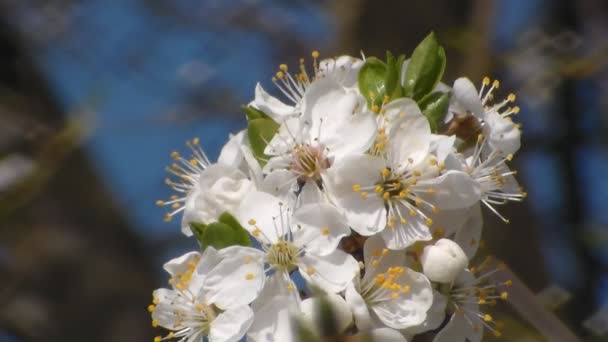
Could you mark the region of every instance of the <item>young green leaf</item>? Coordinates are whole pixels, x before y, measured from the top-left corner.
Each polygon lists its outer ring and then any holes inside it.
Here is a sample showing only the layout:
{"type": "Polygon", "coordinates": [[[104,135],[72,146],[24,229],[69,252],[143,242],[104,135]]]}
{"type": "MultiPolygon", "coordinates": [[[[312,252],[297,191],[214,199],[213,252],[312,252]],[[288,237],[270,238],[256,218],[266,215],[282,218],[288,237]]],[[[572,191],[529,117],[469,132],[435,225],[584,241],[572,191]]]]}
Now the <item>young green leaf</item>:
{"type": "Polygon", "coordinates": [[[443,48],[439,45],[433,32],[431,32],[416,48],[413,53],[409,64],[405,74],[405,78],[403,87],[405,96],[418,100],[422,99],[425,95],[432,91],[436,84],[440,81],[445,69],[446,61],[445,52],[443,48]]]}
{"type": "Polygon", "coordinates": [[[270,117],[263,112],[253,107],[244,105],[242,106],[241,107],[244,112],[245,112],[247,120],[249,121],[262,118],[265,119],[270,119],[270,117]]]}
{"type": "Polygon", "coordinates": [[[361,93],[366,99],[369,107],[371,108],[375,105],[380,105],[382,101],[382,98],[386,92],[385,81],[387,74],[387,64],[374,57],[368,57],[366,60],[359,73],[358,80],[359,89],[361,93]]]}
{"type": "Polygon", "coordinates": [[[235,245],[247,246],[251,246],[251,242],[248,235],[247,231],[240,227],[234,227],[222,222],[215,222],[206,226],[201,238],[199,240],[200,245],[202,250],[205,250],[208,246],[212,246],[217,249],[219,249],[235,245]]]}
{"type": "Polygon", "coordinates": [[[437,133],[440,126],[447,113],[449,103],[450,93],[434,92],[424,97],[419,103],[419,105],[423,113],[427,118],[431,127],[432,133],[437,133]]]}
{"type": "Polygon", "coordinates": [[[201,222],[190,222],[189,227],[190,225],[191,230],[199,242],[202,238],[206,229],[207,225],[201,222]]]}
{"type": "Polygon", "coordinates": [[[268,142],[273,138],[279,127],[277,123],[271,119],[263,118],[259,118],[248,121],[248,131],[247,133],[253,154],[260,164],[263,167],[267,161],[268,157],[264,154],[264,150],[268,142]]]}

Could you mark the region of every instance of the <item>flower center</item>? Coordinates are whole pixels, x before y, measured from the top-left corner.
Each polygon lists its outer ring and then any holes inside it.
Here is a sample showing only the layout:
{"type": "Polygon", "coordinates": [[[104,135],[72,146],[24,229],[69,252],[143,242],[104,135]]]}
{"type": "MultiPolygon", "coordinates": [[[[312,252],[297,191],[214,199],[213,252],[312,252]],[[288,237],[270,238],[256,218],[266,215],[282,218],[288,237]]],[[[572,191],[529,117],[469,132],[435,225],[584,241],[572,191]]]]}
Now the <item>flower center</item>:
{"type": "Polygon", "coordinates": [[[287,241],[280,241],[272,245],[271,245],[266,254],[267,262],[270,266],[276,270],[283,270],[289,272],[296,268],[296,264],[298,260],[298,256],[299,248],[287,241]]]}
{"type": "Polygon", "coordinates": [[[295,173],[299,175],[299,180],[305,181],[309,179],[316,181],[320,180],[322,171],[330,167],[330,162],[325,153],[325,149],[323,145],[313,146],[309,144],[302,144],[296,146],[293,152],[293,160],[291,166],[291,170],[295,173]]]}

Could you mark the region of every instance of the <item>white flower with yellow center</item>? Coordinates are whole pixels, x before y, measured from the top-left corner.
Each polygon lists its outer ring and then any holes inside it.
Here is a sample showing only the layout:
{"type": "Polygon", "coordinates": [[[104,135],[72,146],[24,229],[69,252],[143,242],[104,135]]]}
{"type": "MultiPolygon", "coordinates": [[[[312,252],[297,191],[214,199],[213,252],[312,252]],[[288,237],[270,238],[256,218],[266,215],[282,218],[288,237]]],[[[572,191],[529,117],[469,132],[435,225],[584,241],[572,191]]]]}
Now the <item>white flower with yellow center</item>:
{"type": "Polygon", "coordinates": [[[184,234],[188,236],[193,236],[190,227],[190,222],[210,223],[218,219],[221,214],[226,211],[233,213],[238,207],[244,195],[255,188],[254,184],[244,173],[234,166],[222,163],[211,164],[204,152],[200,147],[198,138],[186,143],[192,149],[192,156],[186,159],[177,152],[171,153],[174,163],[166,170],[175,176],[177,180],[166,179],[166,183],[178,194],[173,196],[167,201],[158,200],[156,205],[169,207],[173,210],[165,215],[165,220],[170,221],[173,216],[183,212],[181,227],[184,234]]]}
{"type": "Polygon", "coordinates": [[[348,156],[332,165],[323,181],[328,194],[345,215],[349,225],[361,235],[369,236],[380,232],[390,249],[403,249],[420,240],[428,240],[432,238],[429,227],[433,222],[431,215],[439,210],[467,208],[480,199],[479,189],[467,173],[455,170],[446,170],[442,159],[445,153],[437,151],[437,140],[431,133],[427,119],[423,116],[415,102],[409,99],[399,99],[390,104],[390,111],[397,111],[391,124],[390,135],[386,136],[383,146],[376,146],[374,155],[364,154],[348,156]]]}
{"type": "Polygon", "coordinates": [[[291,272],[298,272],[309,283],[331,293],[336,293],[344,290],[358,270],[358,264],[352,256],[336,248],[340,237],[349,231],[345,223],[338,217],[323,222],[319,220],[319,216],[310,214],[293,216],[292,210],[275,197],[267,193],[255,191],[246,196],[237,212],[237,218],[259,244],[258,248],[234,246],[220,250],[219,254],[234,265],[235,271],[248,274],[251,281],[247,283],[248,289],[238,288],[243,292],[256,293],[270,283],[280,290],[273,294],[297,295],[296,287],[290,276],[291,272]]]}
{"type": "Polygon", "coordinates": [[[493,267],[494,262],[492,258],[488,257],[476,267],[469,267],[467,257],[471,258],[475,253],[477,245],[472,243],[471,238],[476,239],[481,225],[480,216],[480,211],[478,207],[471,212],[474,219],[470,220],[456,234],[456,241],[466,248],[461,249],[458,244],[450,240],[441,239],[433,245],[425,247],[421,260],[425,275],[436,283],[435,301],[424,324],[408,329],[411,334],[438,328],[448,315],[449,321],[435,337],[434,342],[465,341],[477,342],[482,339],[484,327],[496,336],[501,336],[500,330],[502,323],[494,320],[492,316],[482,311],[483,306],[494,306],[498,300],[506,300],[508,295],[504,288],[511,286],[511,281],[492,283],[491,276],[503,268],[503,263],[493,267]],[[440,254],[445,254],[445,258],[441,259],[440,254]],[[472,224],[472,228],[468,229],[468,224],[472,224]]]}
{"type": "Polygon", "coordinates": [[[489,314],[483,312],[482,306],[494,306],[498,300],[507,300],[509,294],[504,290],[512,284],[510,280],[500,283],[491,283],[488,279],[492,274],[500,270],[502,265],[488,271],[488,258],[479,267],[463,271],[456,279],[452,285],[445,285],[439,288],[439,292],[447,298],[446,311],[438,313],[442,318],[446,313],[449,318],[448,322],[436,336],[434,342],[462,342],[466,341],[475,342],[481,341],[484,329],[488,329],[495,336],[501,336],[502,322],[496,320],[489,314]]]}
{"type": "MultiPolygon", "coordinates": [[[[202,256],[196,252],[188,253],[165,264],[164,268],[172,276],[168,282],[172,285],[172,289],[159,289],[153,292],[153,303],[148,308],[152,315],[152,325],[156,327],[160,326],[170,331],[166,336],[159,336],[155,338],[154,342],[167,341],[185,342],[202,341],[205,337],[211,342],[236,342],[243,337],[253,322],[253,311],[248,305],[254,297],[240,296],[236,292],[224,291],[222,286],[211,280],[219,274],[226,274],[233,271],[222,264],[222,260],[214,248],[208,247],[202,256]]],[[[230,289],[229,279],[223,282],[229,286],[225,287],[230,289]]]]}
{"type": "Polygon", "coordinates": [[[404,329],[418,325],[425,321],[427,313],[433,302],[433,292],[429,281],[424,275],[405,267],[406,257],[404,253],[388,250],[380,237],[374,236],[366,240],[364,247],[364,274],[362,278],[356,277],[345,293],[345,298],[353,313],[357,327],[361,331],[368,331],[375,328],[388,327],[395,329],[404,329]]]}
{"type": "Polygon", "coordinates": [[[317,79],[307,89],[302,98],[302,115],[286,120],[280,127],[277,133],[266,147],[265,152],[270,158],[263,171],[267,174],[265,181],[276,194],[283,197],[299,190],[299,187],[307,183],[312,183],[322,187],[324,175],[333,164],[350,155],[363,153],[372,145],[376,134],[375,115],[368,110],[364,98],[354,91],[346,89],[333,78],[327,77],[317,79]]]}

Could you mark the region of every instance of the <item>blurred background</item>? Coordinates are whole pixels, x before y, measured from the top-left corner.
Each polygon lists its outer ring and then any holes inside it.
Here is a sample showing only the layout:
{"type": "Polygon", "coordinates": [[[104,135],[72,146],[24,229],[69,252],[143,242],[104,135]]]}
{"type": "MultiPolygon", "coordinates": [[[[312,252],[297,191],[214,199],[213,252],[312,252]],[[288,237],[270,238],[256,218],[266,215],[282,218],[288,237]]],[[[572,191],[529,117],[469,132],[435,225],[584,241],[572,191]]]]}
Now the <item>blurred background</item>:
{"type": "MultiPolygon", "coordinates": [[[[256,81],[274,92],[270,79],[280,62],[295,66],[300,57],[309,57],[312,50],[319,50],[322,57],[350,54],[384,55],[386,49],[407,54],[432,29],[448,51],[447,81],[465,74],[479,85],[483,76],[501,79],[501,95],[516,92],[521,111],[517,118],[523,125],[523,147],[513,162],[530,197],[523,203],[503,207],[503,214],[512,220],[507,226],[492,215],[485,215],[485,253],[503,259],[536,296],[536,301],[547,308],[584,341],[608,341],[608,263],[608,3],[600,0],[538,0],[400,1],[344,0],[322,1],[239,0],[0,0],[0,342],[27,341],[151,341],[155,335],[146,308],[151,300],[151,291],[167,282],[160,265],[165,261],[197,247],[194,241],[181,236],[177,222],[163,222],[163,211],[154,202],[171,194],[163,182],[171,150],[182,150],[184,141],[197,136],[213,161],[229,135],[246,126],[239,106],[251,101],[256,81]]],[[[537,329],[514,308],[502,309],[506,325],[503,341],[544,341],[537,329]]]]}

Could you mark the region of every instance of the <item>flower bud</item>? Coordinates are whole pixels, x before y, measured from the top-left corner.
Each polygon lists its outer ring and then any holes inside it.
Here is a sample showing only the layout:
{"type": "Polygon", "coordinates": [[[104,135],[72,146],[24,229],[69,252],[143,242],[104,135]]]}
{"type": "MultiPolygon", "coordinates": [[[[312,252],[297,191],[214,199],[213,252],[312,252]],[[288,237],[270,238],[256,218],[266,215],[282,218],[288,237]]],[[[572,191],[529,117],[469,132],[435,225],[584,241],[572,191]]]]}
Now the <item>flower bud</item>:
{"type": "Polygon", "coordinates": [[[452,240],[446,239],[439,239],[434,245],[426,246],[420,259],[423,269],[424,274],[432,281],[440,283],[452,283],[458,275],[467,267],[468,263],[467,257],[460,246],[452,240]]]}

